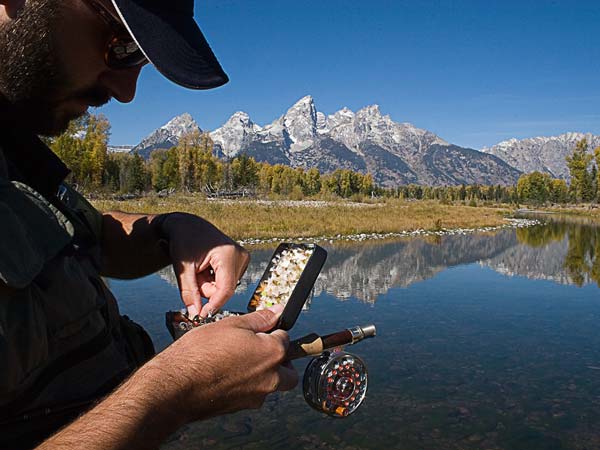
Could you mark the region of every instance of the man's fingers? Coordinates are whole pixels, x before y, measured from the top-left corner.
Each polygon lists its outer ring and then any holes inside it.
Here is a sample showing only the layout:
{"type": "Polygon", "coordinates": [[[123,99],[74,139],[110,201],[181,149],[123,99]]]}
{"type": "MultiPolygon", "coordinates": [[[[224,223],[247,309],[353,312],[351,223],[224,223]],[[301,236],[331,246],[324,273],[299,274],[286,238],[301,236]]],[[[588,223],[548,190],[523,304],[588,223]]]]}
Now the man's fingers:
{"type": "Polygon", "coordinates": [[[190,305],[186,305],[188,314],[188,317],[193,318],[194,318],[199,315],[200,311],[200,310],[196,304],[192,304],[190,305]]]}
{"type": "Polygon", "coordinates": [[[276,310],[275,311],[269,310],[261,310],[235,318],[237,327],[249,330],[255,332],[255,333],[271,331],[277,324],[281,312],[276,310]]]}
{"type": "Polygon", "coordinates": [[[221,308],[233,294],[234,290],[230,289],[215,287],[214,292],[210,295],[206,295],[209,297],[209,301],[205,304],[201,311],[200,316],[205,318],[209,313],[213,313],[221,308]]]}
{"type": "Polygon", "coordinates": [[[270,336],[277,339],[283,346],[286,352],[288,351],[290,341],[288,333],[283,330],[278,329],[270,333],[270,336]]]}
{"type": "Polygon", "coordinates": [[[208,300],[200,312],[201,317],[206,317],[208,314],[218,310],[228,301],[235,291],[239,279],[246,270],[249,260],[249,254],[246,250],[240,251],[236,246],[225,246],[212,250],[210,255],[206,258],[199,267],[200,272],[207,271],[210,267],[214,272],[214,288],[206,284],[202,284],[201,288],[203,294],[208,300]]]}
{"type": "Polygon", "coordinates": [[[202,282],[200,279],[199,283],[200,291],[202,297],[205,298],[210,298],[214,295],[217,290],[217,287],[216,287],[214,282],[202,282]]]}
{"type": "Polygon", "coordinates": [[[175,272],[179,287],[182,300],[188,309],[188,313],[190,317],[194,317],[202,310],[202,305],[200,291],[197,281],[195,265],[192,263],[181,263],[173,265],[175,272]]]}

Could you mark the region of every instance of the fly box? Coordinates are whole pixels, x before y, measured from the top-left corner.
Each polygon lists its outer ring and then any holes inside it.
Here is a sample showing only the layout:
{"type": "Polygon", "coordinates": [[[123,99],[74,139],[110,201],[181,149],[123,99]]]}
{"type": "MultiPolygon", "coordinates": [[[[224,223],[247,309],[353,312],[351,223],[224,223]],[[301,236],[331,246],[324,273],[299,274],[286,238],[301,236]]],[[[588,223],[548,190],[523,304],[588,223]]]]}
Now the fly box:
{"type": "MultiPolygon", "coordinates": [[[[269,308],[277,304],[283,304],[284,308],[276,329],[291,330],[312,290],[327,257],[327,252],[321,247],[315,244],[282,243],[277,247],[248,304],[247,311],[251,312],[269,308]]],[[[176,339],[192,328],[217,321],[228,316],[243,314],[238,312],[220,311],[204,319],[198,317],[190,319],[185,311],[171,311],[166,313],[166,325],[172,337],[176,339]]]]}
{"type": "Polygon", "coordinates": [[[282,243],[276,249],[256,289],[249,302],[248,307],[249,312],[268,308],[277,304],[285,305],[277,328],[285,330],[291,329],[310,294],[327,257],[327,252],[321,247],[315,244],[304,244],[282,243]]]}

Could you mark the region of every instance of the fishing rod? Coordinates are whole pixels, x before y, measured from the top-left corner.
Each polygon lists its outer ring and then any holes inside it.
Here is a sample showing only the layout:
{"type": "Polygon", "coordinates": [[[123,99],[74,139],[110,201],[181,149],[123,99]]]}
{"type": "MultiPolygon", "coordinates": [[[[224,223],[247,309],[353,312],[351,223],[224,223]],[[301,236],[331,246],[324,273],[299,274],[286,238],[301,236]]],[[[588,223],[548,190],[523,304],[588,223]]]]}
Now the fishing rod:
{"type": "Polygon", "coordinates": [[[297,359],[310,356],[317,356],[328,350],[347,345],[352,345],[361,341],[364,339],[376,336],[376,326],[371,324],[362,327],[358,326],[353,327],[334,333],[323,336],[313,333],[307,335],[298,339],[291,341],[287,353],[287,359],[291,361],[297,359]]]}

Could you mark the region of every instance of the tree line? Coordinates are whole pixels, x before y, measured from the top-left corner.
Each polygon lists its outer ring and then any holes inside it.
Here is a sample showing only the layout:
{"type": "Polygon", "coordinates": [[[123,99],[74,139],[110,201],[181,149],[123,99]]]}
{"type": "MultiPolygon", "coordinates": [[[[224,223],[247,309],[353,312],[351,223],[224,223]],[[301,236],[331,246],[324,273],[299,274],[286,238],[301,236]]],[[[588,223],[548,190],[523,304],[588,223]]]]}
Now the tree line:
{"type": "Polygon", "coordinates": [[[576,145],[572,153],[565,158],[570,175],[569,185],[565,180],[552,178],[548,173],[534,172],[522,175],[519,179],[517,185],[517,195],[521,202],[534,204],[557,203],[588,203],[600,201],[600,193],[599,189],[600,183],[600,147],[595,148],[593,152],[589,152],[589,146],[586,139],[582,139],[576,145]]]}
{"type": "Polygon", "coordinates": [[[376,185],[371,174],[342,169],[323,175],[315,168],[305,169],[257,161],[243,153],[231,159],[218,158],[213,152],[213,143],[208,133],[193,132],[182,137],[177,145],[167,150],[154,150],[147,161],[137,154],[108,152],[107,147],[110,134],[110,124],[104,115],[87,115],[70,123],[69,128],[60,136],[46,140],[49,146],[72,171],[68,180],[86,193],[120,194],[169,191],[202,192],[208,195],[223,193],[237,193],[264,196],[277,196],[294,199],[323,196],[360,199],[373,196],[420,200],[438,200],[442,202],[461,202],[475,206],[478,202],[513,203],[557,203],[598,201],[600,146],[591,156],[586,140],[579,142],[567,161],[571,177],[571,184],[544,173],[535,172],[521,176],[516,186],[486,185],[438,186],[403,185],[392,188],[383,188],[376,185]]]}
{"type": "Polygon", "coordinates": [[[104,115],[88,115],[70,123],[68,129],[60,136],[45,140],[49,146],[71,170],[68,181],[87,193],[121,194],[168,190],[190,192],[202,192],[209,194],[242,192],[254,195],[277,195],[288,198],[301,198],[322,195],[332,195],[344,198],[381,194],[381,190],[376,187],[370,174],[364,174],[348,170],[337,170],[329,174],[321,174],[315,167],[307,170],[281,165],[258,162],[243,153],[231,159],[220,159],[213,153],[213,143],[208,133],[193,132],[181,137],[177,145],[167,150],[160,149],[152,152],[147,162],[138,154],[108,152],[107,148],[110,132],[110,124],[104,115]]]}

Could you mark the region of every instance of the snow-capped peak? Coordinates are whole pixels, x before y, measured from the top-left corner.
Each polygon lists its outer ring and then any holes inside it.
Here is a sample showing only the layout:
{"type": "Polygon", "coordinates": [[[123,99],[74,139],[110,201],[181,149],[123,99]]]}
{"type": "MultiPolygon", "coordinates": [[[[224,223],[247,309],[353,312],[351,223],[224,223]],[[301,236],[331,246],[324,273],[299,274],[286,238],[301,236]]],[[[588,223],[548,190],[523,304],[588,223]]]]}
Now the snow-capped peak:
{"type": "Polygon", "coordinates": [[[215,145],[219,146],[222,152],[227,156],[232,157],[238,154],[243,147],[249,143],[255,134],[261,130],[261,127],[254,123],[252,121],[247,113],[240,111],[233,114],[223,126],[209,133],[215,145]]]}
{"type": "Polygon", "coordinates": [[[303,150],[312,144],[317,134],[317,113],[312,96],[309,95],[304,97],[294,104],[285,114],[282,118],[282,124],[287,133],[287,136],[291,142],[291,146],[290,151],[294,152],[303,150]]]}
{"type": "Polygon", "coordinates": [[[197,131],[202,132],[200,128],[189,113],[184,113],[178,116],[177,116],[161,127],[160,129],[166,131],[170,134],[174,136],[180,137],[188,133],[197,131]]]}
{"type": "Polygon", "coordinates": [[[192,132],[203,132],[189,113],[185,113],[177,116],[164,125],[157,129],[149,135],[130,151],[137,153],[146,158],[148,158],[151,152],[156,149],[167,149],[177,145],[181,137],[192,132]]]}
{"type": "Polygon", "coordinates": [[[375,104],[371,105],[369,105],[360,109],[356,114],[360,116],[367,117],[380,117],[381,115],[380,109],[379,105],[375,104]]]}
{"type": "MultiPolygon", "coordinates": [[[[317,121],[317,113],[312,96],[305,96],[297,102],[287,111],[283,117],[284,126],[289,129],[300,127],[305,128],[303,129],[309,128],[313,129],[316,125],[317,121]]],[[[300,133],[304,135],[304,132],[300,133]]]]}

